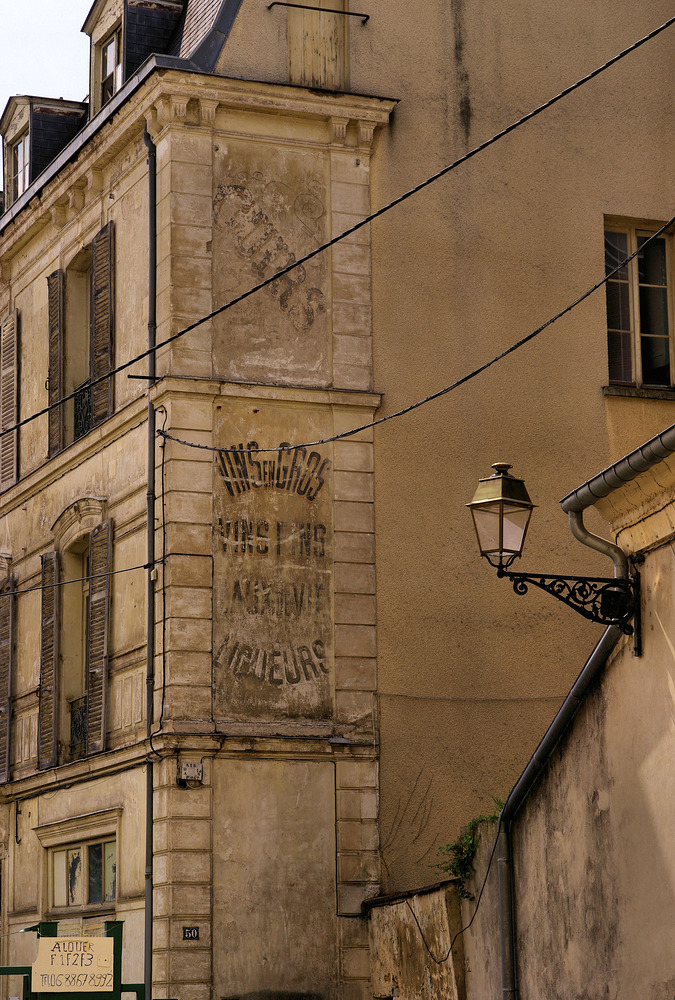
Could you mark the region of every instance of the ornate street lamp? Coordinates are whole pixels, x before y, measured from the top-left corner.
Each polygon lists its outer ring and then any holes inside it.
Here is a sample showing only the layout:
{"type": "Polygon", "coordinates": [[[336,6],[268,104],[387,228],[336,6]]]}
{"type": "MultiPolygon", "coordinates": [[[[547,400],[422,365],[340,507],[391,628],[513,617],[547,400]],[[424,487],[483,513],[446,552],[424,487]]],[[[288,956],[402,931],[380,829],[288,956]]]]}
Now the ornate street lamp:
{"type": "Polygon", "coordinates": [[[480,480],[473,500],[467,505],[471,511],[481,553],[497,570],[497,577],[505,577],[512,581],[514,592],[520,595],[527,593],[529,583],[549,593],[588,619],[607,626],[614,625],[627,635],[633,634],[632,620],[639,605],[639,578],[637,574],[632,578],[618,576],[611,578],[570,577],[561,575],[517,573],[509,571],[509,567],[521,554],[531,515],[534,507],[523,481],[509,473],[510,465],[506,463],[495,463],[492,467],[495,471],[493,475],[480,480]]]}

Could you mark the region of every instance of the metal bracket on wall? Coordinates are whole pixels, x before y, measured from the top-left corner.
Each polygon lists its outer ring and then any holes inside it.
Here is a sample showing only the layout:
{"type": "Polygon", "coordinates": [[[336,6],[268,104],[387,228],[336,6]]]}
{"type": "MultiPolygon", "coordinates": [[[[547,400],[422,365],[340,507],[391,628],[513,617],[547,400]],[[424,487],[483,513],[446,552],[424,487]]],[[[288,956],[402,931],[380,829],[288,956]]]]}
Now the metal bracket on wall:
{"type": "Polygon", "coordinates": [[[274,0],[274,2],[270,3],[267,9],[270,10],[276,6],[280,6],[337,14],[361,18],[362,24],[365,24],[369,19],[370,15],[348,11],[341,10],[288,2],[285,0],[274,0]]]}
{"type": "Polygon", "coordinates": [[[498,577],[510,579],[516,594],[525,595],[530,584],[547,592],[586,618],[599,624],[617,626],[625,635],[634,635],[635,655],[640,655],[640,610],[639,573],[626,579],[611,578],[566,577],[561,575],[514,573],[498,569],[498,577]],[[636,627],[631,624],[632,619],[636,627]]]}

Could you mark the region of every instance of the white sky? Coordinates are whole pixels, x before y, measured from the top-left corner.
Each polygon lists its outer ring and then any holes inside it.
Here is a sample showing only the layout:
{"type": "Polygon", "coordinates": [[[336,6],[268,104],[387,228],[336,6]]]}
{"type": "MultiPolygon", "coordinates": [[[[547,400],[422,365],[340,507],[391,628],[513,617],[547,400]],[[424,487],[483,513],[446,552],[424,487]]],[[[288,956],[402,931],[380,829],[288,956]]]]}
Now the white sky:
{"type": "Polygon", "coordinates": [[[89,40],[80,30],[94,0],[24,0],[18,3],[1,0],[0,41],[0,114],[11,95],[20,94],[81,100],[88,90],[89,40]]]}
{"type": "Polygon", "coordinates": [[[18,3],[7,0],[0,0],[0,115],[3,112],[10,97],[17,94],[60,98],[79,101],[83,99],[88,89],[89,55],[89,38],[80,31],[94,0],[22,0],[18,3]]]}

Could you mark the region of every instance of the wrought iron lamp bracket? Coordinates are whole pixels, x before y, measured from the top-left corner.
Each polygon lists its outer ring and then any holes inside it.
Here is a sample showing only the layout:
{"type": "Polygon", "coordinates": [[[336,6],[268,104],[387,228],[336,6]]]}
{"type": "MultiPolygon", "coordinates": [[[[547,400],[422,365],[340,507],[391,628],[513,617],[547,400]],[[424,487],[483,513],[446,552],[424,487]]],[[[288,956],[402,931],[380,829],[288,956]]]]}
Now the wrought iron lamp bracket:
{"type": "Polygon", "coordinates": [[[550,574],[532,574],[511,572],[501,565],[497,567],[497,577],[506,577],[512,582],[514,593],[521,595],[526,594],[530,584],[550,594],[589,620],[606,626],[615,625],[626,635],[632,635],[634,631],[631,621],[636,618],[639,608],[639,573],[627,578],[604,578],[572,577],[550,574]]]}

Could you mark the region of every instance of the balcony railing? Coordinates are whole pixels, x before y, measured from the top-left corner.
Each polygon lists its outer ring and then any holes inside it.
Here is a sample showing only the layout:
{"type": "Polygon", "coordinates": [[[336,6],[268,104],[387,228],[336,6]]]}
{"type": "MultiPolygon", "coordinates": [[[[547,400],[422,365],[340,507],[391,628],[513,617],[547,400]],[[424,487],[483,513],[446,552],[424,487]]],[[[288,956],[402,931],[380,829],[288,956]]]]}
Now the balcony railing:
{"type": "Polygon", "coordinates": [[[75,390],[74,401],[74,440],[77,440],[86,434],[91,430],[92,424],[91,386],[88,380],[75,390]]]}
{"type": "Polygon", "coordinates": [[[86,751],[87,723],[87,695],[83,696],[70,702],[70,754],[72,759],[84,756],[86,751]]]}

